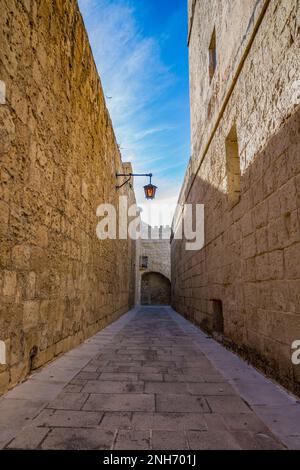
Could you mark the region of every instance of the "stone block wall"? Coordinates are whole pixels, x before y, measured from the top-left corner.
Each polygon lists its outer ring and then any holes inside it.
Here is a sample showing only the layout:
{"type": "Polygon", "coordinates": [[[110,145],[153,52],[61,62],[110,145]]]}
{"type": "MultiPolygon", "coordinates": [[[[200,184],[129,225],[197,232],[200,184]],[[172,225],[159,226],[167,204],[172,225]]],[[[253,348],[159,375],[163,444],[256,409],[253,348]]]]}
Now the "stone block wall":
{"type": "MultiPolygon", "coordinates": [[[[224,325],[223,340],[270,374],[295,391],[300,391],[300,368],[291,362],[291,343],[300,338],[300,128],[300,10],[298,1],[252,1],[189,0],[189,44],[191,99],[192,153],[180,195],[180,203],[201,203],[205,205],[205,246],[201,251],[185,251],[185,240],[173,240],[171,249],[172,283],[172,304],[178,311],[210,332],[216,329],[216,315],[222,313],[224,325]],[[232,203],[227,143],[234,133],[238,152],[240,175],[235,175],[239,192],[232,203]],[[209,48],[214,28],[216,40],[216,68],[211,81],[209,74],[209,48]]],[[[175,232],[180,219],[179,211],[175,216],[172,227],[175,232]]]]}
{"type": "Polygon", "coordinates": [[[119,194],[127,194],[132,204],[135,196],[127,184],[121,191],[116,191],[116,172],[122,172],[123,166],[82,18],[76,0],[0,0],[0,79],[1,83],[0,128],[0,340],[5,343],[6,364],[0,365],[0,393],[15,385],[34,369],[73,347],[117,318],[134,304],[135,274],[135,243],[127,240],[99,240],[96,236],[96,207],[103,202],[117,204],[119,194]]]}
{"type": "Polygon", "coordinates": [[[146,272],[142,274],[141,283],[141,298],[140,303],[143,305],[170,305],[171,291],[171,284],[168,278],[157,272],[146,272]]]}
{"type": "Polygon", "coordinates": [[[166,239],[154,240],[144,240],[143,238],[142,243],[141,252],[142,256],[146,256],[148,259],[148,265],[145,271],[151,272],[158,272],[162,274],[170,280],[171,276],[170,255],[170,241],[166,239]]]}

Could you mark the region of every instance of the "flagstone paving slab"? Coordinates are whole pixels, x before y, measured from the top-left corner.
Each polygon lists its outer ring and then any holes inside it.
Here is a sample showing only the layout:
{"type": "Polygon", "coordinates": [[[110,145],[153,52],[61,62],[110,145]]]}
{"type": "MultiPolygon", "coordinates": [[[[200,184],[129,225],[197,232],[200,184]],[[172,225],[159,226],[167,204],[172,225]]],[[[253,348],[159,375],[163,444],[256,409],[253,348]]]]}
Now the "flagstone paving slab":
{"type": "Polygon", "coordinates": [[[134,309],[84,343],[34,374],[26,381],[0,399],[0,448],[17,449],[116,449],[120,450],[149,449],[157,450],[212,449],[300,449],[300,405],[298,399],[265,377],[168,307],[143,307],[134,309]]]}
{"type": "Polygon", "coordinates": [[[102,430],[95,428],[91,429],[73,428],[53,428],[41,445],[41,449],[54,450],[107,450],[111,448],[114,441],[115,433],[110,430],[102,430]]]}
{"type": "Polygon", "coordinates": [[[151,444],[150,431],[123,430],[119,430],[114,447],[115,450],[146,450],[151,449],[151,444]]]}
{"type": "Polygon", "coordinates": [[[115,394],[114,392],[110,394],[91,394],[83,408],[85,410],[115,411],[154,411],[155,407],[155,399],[154,395],[137,393],[133,394],[123,393],[115,394]]]}

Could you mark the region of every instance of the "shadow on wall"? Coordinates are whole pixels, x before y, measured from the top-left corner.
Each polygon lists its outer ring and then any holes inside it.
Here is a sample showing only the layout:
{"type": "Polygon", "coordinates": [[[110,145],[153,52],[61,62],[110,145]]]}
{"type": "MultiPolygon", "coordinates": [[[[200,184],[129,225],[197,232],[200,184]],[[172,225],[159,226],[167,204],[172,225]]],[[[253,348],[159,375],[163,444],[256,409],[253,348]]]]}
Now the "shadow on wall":
{"type": "Polygon", "coordinates": [[[34,2],[14,2],[0,1],[0,79],[5,84],[6,98],[0,105],[0,339],[4,356],[0,364],[0,395],[23,380],[29,373],[76,346],[114,321],[133,306],[135,299],[135,240],[99,240],[96,235],[96,210],[98,205],[109,202],[117,206],[120,195],[129,195],[129,206],[135,202],[134,192],[128,185],[116,190],[116,173],[132,172],[130,164],[122,161],[83,21],[76,0],[61,2],[46,0],[34,2]],[[29,7],[35,5],[34,14],[29,7]],[[30,38],[34,38],[34,48],[30,38]]]}
{"type": "Polygon", "coordinates": [[[240,196],[233,205],[230,197],[197,176],[186,202],[205,203],[205,247],[199,251],[185,251],[185,240],[173,240],[171,248],[172,284],[172,305],[176,310],[208,332],[216,332],[228,344],[296,393],[300,393],[300,367],[291,363],[291,343],[300,337],[300,110],[298,110],[272,138],[264,150],[259,153],[240,179],[240,196]]]}
{"type": "Polygon", "coordinates": [[[141,305],[170,305],[171,297],[171,284],[169,279],[160,273],[154,272],[147,272],[142,275],[141,288],[141,305]]]}

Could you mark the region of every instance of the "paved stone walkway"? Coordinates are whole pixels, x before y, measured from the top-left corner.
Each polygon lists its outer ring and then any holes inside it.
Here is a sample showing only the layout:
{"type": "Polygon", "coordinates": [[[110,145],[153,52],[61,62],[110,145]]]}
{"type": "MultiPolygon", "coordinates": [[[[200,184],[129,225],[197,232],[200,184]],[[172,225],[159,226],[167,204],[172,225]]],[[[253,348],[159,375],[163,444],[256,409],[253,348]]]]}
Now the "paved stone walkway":
{"type": "Polygon", "coordinates": [[[77,348],[69,352],[34,375],[0,399],[0,448],[51,449],[167,449],[265,449],[300,448],[300,406],[296,398],[288,394],[177,314],[170,307],[136,308],[77,348]]]}

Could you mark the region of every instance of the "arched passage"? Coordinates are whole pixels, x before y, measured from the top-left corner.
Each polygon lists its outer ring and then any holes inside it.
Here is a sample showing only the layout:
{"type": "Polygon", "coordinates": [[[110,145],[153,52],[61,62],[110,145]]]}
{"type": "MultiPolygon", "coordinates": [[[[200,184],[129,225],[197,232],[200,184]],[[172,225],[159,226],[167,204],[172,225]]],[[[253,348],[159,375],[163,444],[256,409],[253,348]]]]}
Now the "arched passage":
{"type": "Polygon", "coordinates": [[[171,284],[169,279],[160,273],[156,272],[147,272],[142,275],[141,288],[141,305],[170,305],[171,289],[171,284]]]}

